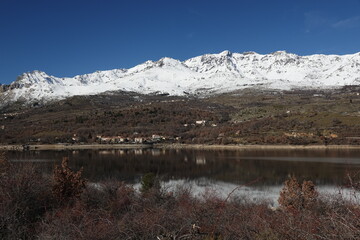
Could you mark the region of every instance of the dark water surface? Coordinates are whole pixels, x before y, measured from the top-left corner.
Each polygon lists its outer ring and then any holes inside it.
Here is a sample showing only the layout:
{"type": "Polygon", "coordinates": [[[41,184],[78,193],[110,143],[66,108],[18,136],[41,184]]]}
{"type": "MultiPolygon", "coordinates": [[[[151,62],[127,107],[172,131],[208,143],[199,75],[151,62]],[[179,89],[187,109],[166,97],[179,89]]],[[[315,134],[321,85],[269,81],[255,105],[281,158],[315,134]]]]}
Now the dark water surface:
{"type": "Polygon", "coordinates": [[[139,182],[142,174],[150,172],[157,173],[164,181],[171,180],[188,180],[207,179],[211,181],[218,181],[236,184],[242,184],[259,179],[257,186],[263,186],[280,185],[290,175],[294,175],[301,179],[313,180],[318,185],[334,185],[338,186],[344,183],[345,173],[360,171],[360,150],[331,150],[327,149],[315,150],[242,150],[237,151],[229,150],[192,150],[134,149],[130,150],[91,150],[69,151],[41,151],[9,152],[8,157],[11,161],[19,162],[29,161],[44,167],[45,171],[51,172],[55,164],[59,164],[63,157],[69,157],[71,166],[75,169],[84,168],[84,176],[91,181],[99,181],[107,179],[115,179],[133,183],[139,182]]]}

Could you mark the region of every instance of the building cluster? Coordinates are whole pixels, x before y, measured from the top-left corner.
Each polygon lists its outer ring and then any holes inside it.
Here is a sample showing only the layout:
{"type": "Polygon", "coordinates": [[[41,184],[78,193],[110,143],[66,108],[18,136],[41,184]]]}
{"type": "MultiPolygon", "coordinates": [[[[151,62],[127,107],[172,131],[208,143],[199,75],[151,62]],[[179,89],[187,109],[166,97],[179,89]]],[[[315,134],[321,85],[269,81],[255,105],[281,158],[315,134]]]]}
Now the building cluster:
{"type": "Polygon", "coordinates": [[[204,126],[209,125],[207,126],[217,127],[217,124],[215,123],[211,123],[211,124],[205,120],[198,120],[193,123],[187,123],[183,124],[184,127],[195,126],[204,126]]]}
{"type": "MultiPolygon", "coordinates": [[[[290,137],[298,138],[305,137],[314,137],[315,135],[314,133],[298,132],[293,131],[293,132],[288,133],[284,133],[285,136],[290,137]]],[[[322,133],[322,136],[326,138],[330,138],[335,139],[333,138],[338,138],[338,135],[334,133],[322,133]]]]}
{"type": "Polygon", "coordinates": [[[96,136],[96,141],[101,144],[126,144],[124,143],[131,144],[143,144],[147,143],[147,144],[164,142],[165,141],[179,141],[181,137],[168,137],[160,135],[153,134],[152,136],[146,137],[141,136],[133,137],[112,136],[102,136],[100,135],[96,136]]]}

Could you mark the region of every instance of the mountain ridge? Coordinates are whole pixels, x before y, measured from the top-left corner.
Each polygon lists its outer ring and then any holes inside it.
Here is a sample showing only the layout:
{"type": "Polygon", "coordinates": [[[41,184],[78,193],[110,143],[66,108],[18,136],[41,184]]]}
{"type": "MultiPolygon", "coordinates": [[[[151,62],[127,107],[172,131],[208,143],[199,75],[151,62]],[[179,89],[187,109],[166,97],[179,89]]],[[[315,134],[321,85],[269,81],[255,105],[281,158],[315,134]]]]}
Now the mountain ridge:
{"type": "Polygon", "coordinates": [[[306,56],[301,56],[283,51],[278,51],[268,54],[259,54],[255,52],[233,53],[227,50],[217,54],[206,54],[181,61],[166,56],[156,61],[147,61],[128,69],[123,68],[96,72],[72,77],[59,78],[37,70],[20,75],[17,80],[8,85],[0,85],[0,100],[4,103],[10,103],[20,100],[29,102],[41,100],[41,101],[58,100],[77,95],[92,95],[110,91],[130,91],[144,94],[159,93],[164,93],[172,95],[206,95],[216,93],[222,93],[250,87],[255,87],[284,90],[295,88],[329,88],[360,84],[360,53],[341,55],[328,55],[318,54],[306,56]]]}

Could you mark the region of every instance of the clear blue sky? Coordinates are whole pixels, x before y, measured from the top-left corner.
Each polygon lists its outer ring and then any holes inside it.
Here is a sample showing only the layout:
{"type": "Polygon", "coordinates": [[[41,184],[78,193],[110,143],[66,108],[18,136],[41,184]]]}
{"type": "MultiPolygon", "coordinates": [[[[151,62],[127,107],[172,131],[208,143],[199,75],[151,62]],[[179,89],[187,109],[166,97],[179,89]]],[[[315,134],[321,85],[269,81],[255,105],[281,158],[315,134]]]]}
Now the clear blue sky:
{"type": "Polygon", "coordinates": [[[69,77],[79,74],[89,73],[99,70],[107,70],[117,68],[128,68],[148,60],[156,60],[165,56],[181,60],[207,53],[215,53],[227,50],[234,52],[255,51],[259,53],[268,53],[278,50],[284,50],[301,55],[321,53],[326,54],[344,54],[360,52],[360,0],[215,0],[141,0],[118,1],[112,0],[0,0],[0,83],[11,83],[21,73],[34,70],[41,70],[58,77],[69,77]]]}

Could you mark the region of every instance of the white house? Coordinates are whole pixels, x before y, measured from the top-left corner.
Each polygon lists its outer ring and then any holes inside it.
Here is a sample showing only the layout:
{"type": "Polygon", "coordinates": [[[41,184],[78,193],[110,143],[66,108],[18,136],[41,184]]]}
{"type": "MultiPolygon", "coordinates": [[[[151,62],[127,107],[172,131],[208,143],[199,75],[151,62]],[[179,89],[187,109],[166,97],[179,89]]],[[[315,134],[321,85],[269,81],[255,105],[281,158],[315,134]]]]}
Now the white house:
{"type": "Polygon", "coordinates": [[[205,125],[206,121],[204,120],[199,120],[195,122],[197,125],[205,125]]]}

